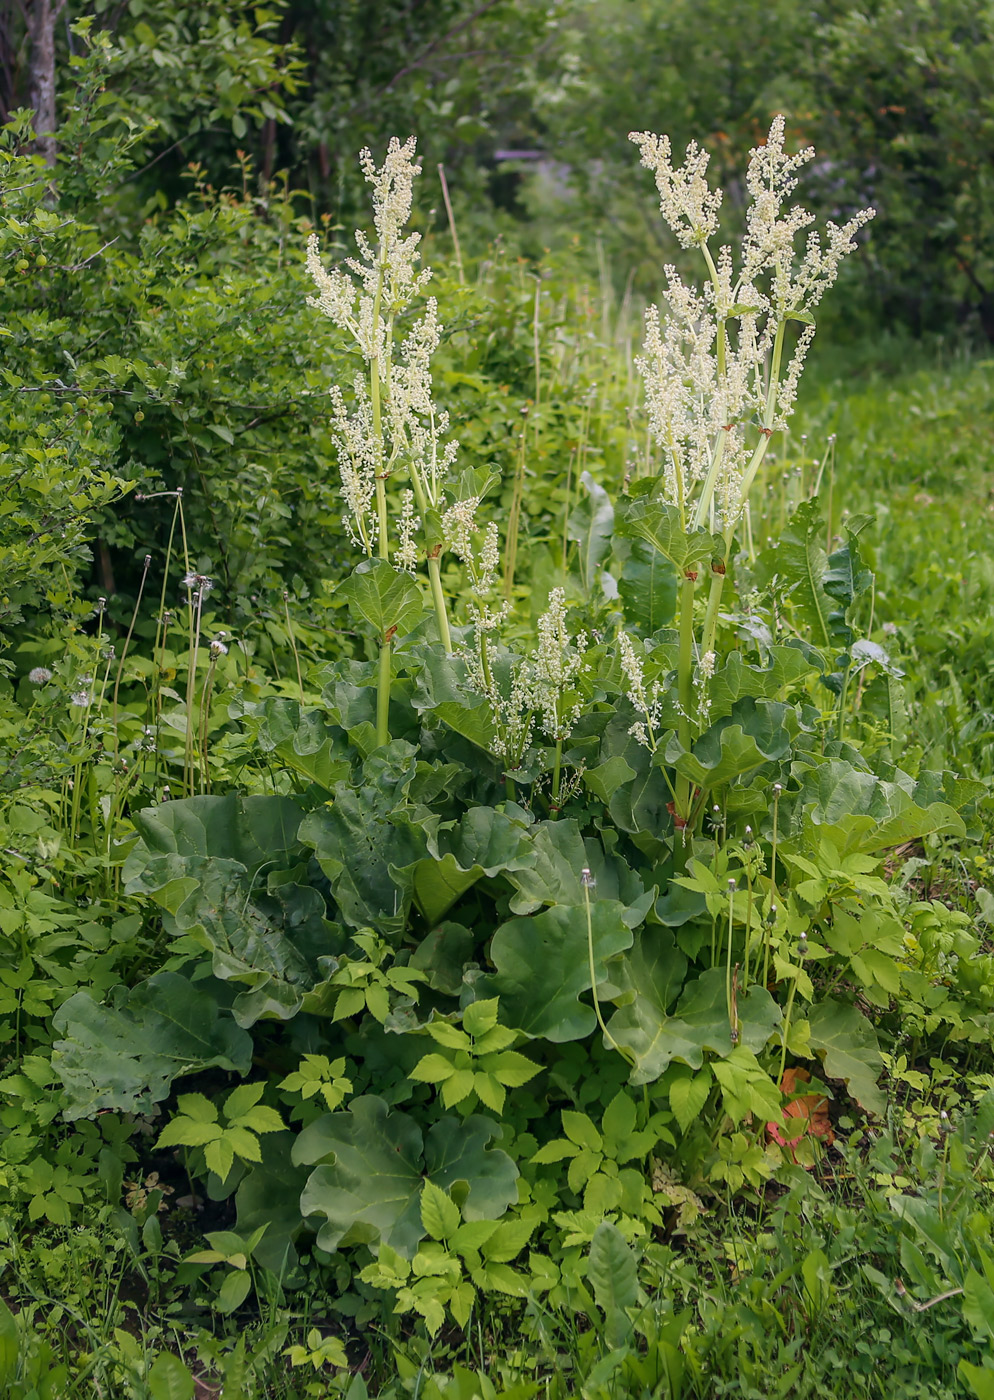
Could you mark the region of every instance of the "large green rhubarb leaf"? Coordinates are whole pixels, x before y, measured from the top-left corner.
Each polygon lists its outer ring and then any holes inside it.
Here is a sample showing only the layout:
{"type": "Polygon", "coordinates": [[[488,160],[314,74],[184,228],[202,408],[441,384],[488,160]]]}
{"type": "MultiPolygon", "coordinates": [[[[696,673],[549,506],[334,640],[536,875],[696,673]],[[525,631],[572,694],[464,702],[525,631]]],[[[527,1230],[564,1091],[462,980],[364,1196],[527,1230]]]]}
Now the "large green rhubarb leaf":
{"type": "MultiPolygon", "coordinates": [[[[586,908],[581,905],[557,905],[537,915],[512,919],[499,927],[491,942],[491,958],[498,971],[477,983],[480,996],[501,996],[501,1020],[533,1036],[561,1042],[585,1038],[596,1029],[594,1009],[579,999],[591,986],[586,908]]],[[[599,983],[608,978],[608,963],[632,944],[632,932],[625,918],[627,910],[618,901],[598,899],[591,904],[591,924],[595,974],[599,983]]]]}
{"type": "Polygon", "coordinates": [[[252,1038],[222,1012],[211,995],[175,972],[161,972],[126,993],[123,988],[102,1004],[82,990],[67,1000],[52,1019],[56,1037],[51,1064],[64,1084],[68,1105],[64,1111],[68,1120],[91,1116],[104,1109],[142,1113],[167,1096],[174,1078],[215,1067],[243,1075],[251,1068],[252,1038]]]}
{"type": "Polygon", "coordinates": [[[393,1109],[375,1095],[353,1099],[348,1111],[324,1115],[302,1131],[291,1154],[297,1165],[320,1164],[311,1172],[300,1199],[301,1214],[325,1218],[318,1235],[319,1247],[331,1251],[350,1243],[386,1244],[411,1259],[425,1233],[421,1213],[421,1193],[426,1180],[445,1191],[457,1190],[466,1220],[499,1220],[516,1197],[518,1172],[509,1155],[488,1145],[501,1131],[496,1121],[475,1114],[463,1120],[447,1116],[436,1121],[424,1136],[415,1118],[393,1109]]]}

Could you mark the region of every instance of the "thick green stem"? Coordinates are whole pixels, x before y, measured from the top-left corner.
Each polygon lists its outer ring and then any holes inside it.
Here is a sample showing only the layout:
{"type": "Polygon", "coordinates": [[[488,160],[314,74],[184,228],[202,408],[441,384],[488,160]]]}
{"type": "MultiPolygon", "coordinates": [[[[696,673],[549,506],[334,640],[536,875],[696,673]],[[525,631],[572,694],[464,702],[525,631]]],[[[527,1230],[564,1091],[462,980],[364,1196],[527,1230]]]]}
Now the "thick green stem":
{"type": "Polygon", "coordinates": [[[692,725],[694,666],[694,646],[693,615],[695,578],[685,576],[681,583],[680,600],[678,668],[678,695],[680,707],[679,726],[679,738],[684,749],[690,749],[692,741],[692,725]]]}
{"type": "MultiPolygon", "coordinates": [[[[694,700],[694,642],[693,619],[695,578],[685,576],[681,583],[680,600],[678,669],[678,695],[680,711],[678,730],[681,745],[685,751],[691,748],[693,740],[692,715],[694,700]]],[[[676,779],[676,787],[674,804],[677,836],[674,845],[674,858],[677,868],[684,869],[688,828],[694,791],[688,777],[678,773],[676,779]]]]}
{"type": "MultiPolygon", "coordinates": [[[[386,497],[386,475],[381,450],[375,484],[378,524],[378,546],[379,558],[389,560],[388,520],[386,497]]],[[[370,401],[373,439],[378,444],[382,444],[382,417],[380,383],[380,364],[378,354],[374,353],[369,363],[370,381],[370,401]]],[[[374,334],[380,322],[380,309],[386,271],[386,264],[381,262],[372,315],[374,334]]]]}
{"type": "Polygon", "coordinates": [[[382,746],[390,742],[389,727],[389,709],[391,674],[391,642],[388,638],[380,641],[377,693],[376,728],[377,745],[382,746]]]}
{"type": "Polygon", "coordinates": [[[559,814],[561,798],[561,774],[563,742],[561,736],[556,742],[552,791],[552,803],[550,813],[551,819],[556,819],[559,814]]]}
{"type": "Polygon", "coordinates": [[[453,650],[447,612],[447,607],[440,576],[440,558],[436,556],[430,556],[427,561],[427,565],[432,596],[440,638],[446,652],[450,654],[453,650]]]}
{"type": "Polygon", "coordinates": [[[718,619],[718,615],[725,577],[724,572],[714,572],[712,577],[705,617],[702,640],[702,654],[713,651],[718,619]]]}

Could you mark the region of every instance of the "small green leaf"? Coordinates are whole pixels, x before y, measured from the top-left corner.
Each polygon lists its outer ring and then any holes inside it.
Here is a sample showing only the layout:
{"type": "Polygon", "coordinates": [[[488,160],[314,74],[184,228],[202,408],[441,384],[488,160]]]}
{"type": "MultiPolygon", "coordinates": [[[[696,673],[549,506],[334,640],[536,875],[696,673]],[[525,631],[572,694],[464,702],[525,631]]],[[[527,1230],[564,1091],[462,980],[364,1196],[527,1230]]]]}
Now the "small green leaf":
{"type": "Polygon", "coordinates": [[[610,1148],[618,1145],[633,1132],[636,1122],[636,1108],[630,1097],[622,1089],[613,1098],[604,1113],[601,1124],[601,1134],[610,1148]]]}
{"type": "Polygon", "coordinates": [[[495,1056],[488,1057],[485,1066],[501,1083],[508,1087],[519,1087],[530,1081],[539,1071],[539,1066],[517,1051],[505,1051],[495,1056]]]}
{"type": "Polygon", "coordinates": [[[430,1181],[426,1181],[422,1190],[420,1205],[421,1220],[427,1233],[434,1239],[440,1241],[446,1240],[453,1236],[460,1226],[460,1212],[458,1207],[448,1194],[430,1181]]]}
{"type": "MultiPolygon", "coordinates": [[[[227,1096],[224,1106],[225,1117],[231,1122],[238,1120],[261,1099],[265,1087],[264,1083],[258,1082],[239,1085],[227,1096]]],[[[218,1116],[214,1110],[214,1117],[218,1116]]]]}
{"type": "Polygon", "coordinates": [[[414,1068],[409,1072],[409,1078],[419,1082],[430,1083],[440,1083],[449,1078],[455,1071],[455,1066],[438,1053],[429,1053],[422,1057],[414,1068]]]}
{"type": "Polygon", "coordinates": [[[567,1137],[578,1146],[587,1148],[598,1153],[602,1148],[602,1137],[590,1118],[585,1114],[572,1110],[563,1109],[561,1113],[563,1129],[567,1137]]]}
{"type": "Polygon", "coordinates": [[[157,1356],[149,1371],[147,1380],[151,1400],[193,1400],[195,1386],[193,1377],[181,1360],[172,1354],[164,1352],[157,1356]]]}
{"type": "Polygon", "coordinates": [[[669,1087],[669,1099],[671,1108],[682,1133],[686,1134],[690,1126],[699,1116],[708,1098],[711,1080],[710,1072],[705,1069],[695,1075],[682,1075],[672,1081],[669,1087]]]}
{"type": "Polygon", "coordinates": [[[219,1291],[215,1306],[217,1310],[223,1314],[228,1314],[236,1310],[245,1300],[251,1290],[252,1284],[252,1277],[247,1270],[243,1272],[232,1272],[226,1276],[219,1291]]]}
{"type": "Polygon", "coordinates": [[[463,1028],[471,1036],[478,1037],[496,1025],[498,1014],[498,998],[492,998],[471,1003],[463,1011],[463,1028]]]}

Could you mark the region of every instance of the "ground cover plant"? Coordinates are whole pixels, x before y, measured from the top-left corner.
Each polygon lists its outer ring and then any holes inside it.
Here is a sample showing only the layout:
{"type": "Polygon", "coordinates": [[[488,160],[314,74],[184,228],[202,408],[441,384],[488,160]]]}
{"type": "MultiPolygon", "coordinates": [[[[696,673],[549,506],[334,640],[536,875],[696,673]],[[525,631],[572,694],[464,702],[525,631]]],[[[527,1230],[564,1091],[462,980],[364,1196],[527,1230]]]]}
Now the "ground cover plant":
{"type": "MultiPolygon", "coordinates": [[[[238,648],[231,619],[216,615],[210,543],[190,547],[182,497],[168,478],[157,611],[141,614],[145,575],[113,644],[102,607],[86,627],[67,558],[64,618],[25,629],[4,708],[15,758],[4,795],[4,1076],[1,1374],[13,1395],[355,1394],[894,1395],[991,1394],[994,1311],[990,1136],[994,1128],[985,810],[991,772],[975,713],[987,702],[987,670],[934,628],[944,594],[906,608],[908,564],[947,589],[962,585],[935,541],[927,555],[885,455],[919,449],[892,436],[881,452],[868,399],[810,407],[807,443],[786,435],[818,306],[868,215],[816,233],[792,193],[811,152],[788,153],[779,119],[748,162],[749,215],[741,248],[720,246],[720,201],[696,146],[677,164],[664,137],[635,136],[674,238],[701,263],[700,285],[668,269],[638,363],[649,431],[629,415],[634,378],[613,346],[615,382],[597,389],[559,304],[506,272],[475,292],[444,283],[463,322],[446,333],[410,225],[418,171],[413,140],[363,158],[374,223],[336,263],[313,229],[292,343],[322,397],[316,441],[329,550],[306,574],[319,604],[295,627],[289,596],[265,649],[238,648]],[[852,486],[835,457],[864,415],[860,442],[890,492],[891,518],[873,522],[874,477],[852,486]],[[958,675],[962,714],[939,708],[929,694],[944,666],[958,675]]],[[[954,391],[989,416],[983,364],[956,391],[904,384],[897,402],[941,414],[954,391]]],[[[33,327],[18,305],[9,337],[22,353],[33,327]]],[[[10,239],[46,231],[44,200],[10,239]]],[[[974,492],[977,448],[967,435],[960,466],[974,492]]],[[[126,486],[99,479],[89,511],[126,486]]],[[[174,390],[159,383],[153,402],[165,419],[174,390]]],[[[979,602],[988,584],[979,562],[968,585],[979,602]]]]}

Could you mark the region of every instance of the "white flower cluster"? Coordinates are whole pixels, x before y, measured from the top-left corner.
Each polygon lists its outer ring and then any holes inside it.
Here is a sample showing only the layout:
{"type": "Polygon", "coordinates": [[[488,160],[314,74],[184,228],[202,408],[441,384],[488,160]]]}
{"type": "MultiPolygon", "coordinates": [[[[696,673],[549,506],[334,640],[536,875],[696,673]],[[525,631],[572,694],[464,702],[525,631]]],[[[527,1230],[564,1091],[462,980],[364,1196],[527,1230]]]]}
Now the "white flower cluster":
{"type": "Polygon", "coordinates": [[[711,701],[709,693],[709,683],[715,672],[716,660],[716,652],[708,651],[701,656],[694,673],[694,682],[697,698],[697,721],[702,731],[707,727],[711,706],[711,701]]]}
{"type": "Polygon", "coordinates": [[[586,648],[586,636],[582,632],[574,639],[570,638],[566,623],[565,592],[558,586],[549,592],[547,611],[540,616],[538,623],[538,648],[531,653],[533,707],[539,715],[543,730],[550,741],[557,742],[568,738],[582,708],[581,701],[570,697],[584,668],[583,655],[586,648]]]}
{"type": "Polygon", "coordinates": [[[841,260],[855,249],[857,232],[874,214],[863,210],[841,227],[828,223],[824,239],[812,229],[800,256],[795,247],[797,236],[813,222],[813,214],[788,202],[797,184],[796,174],[815,154],[810,148],[789,156],[784,149],[784,118],[774,118],[766,143],[752,152],[745,181],[750,200],[738,273],[727,245],[713,255],[708,242],[717,233],[722,194],[706,184],[707,154],[691,142],[682,166],[673,166],[669,139],[642,132],[630,135],[641,151],[642,164],[654,172],[663,216],[683,248],[700,247],[710,277],[703,292],[685,284],[674,267],[666,267],[667,287],[663,309],[653,306],[647,310],[645,349],[637,364],[644,379],[651,432],[662,450],[668,496],[692,522],[734,524],[742,510],[766,443],[754,443],[784,428],[794,405],[800,374],[814,331],[810,313],[836,278],[841,260]],[[792,319],[804,325],[784,365],[785,330],[792,319]]]}
{"type": "MultiPolygon", "coordinates": [[[[475,626],[476,652],[464,653],[473,687],[489,701],[496,729],[495,752],[511,766],[520,765],[537,721],[549,742],[560,742],[568,738],[583,706],[575,692],[576,684],[585,667],[583,656],[586,646],[585,633],[571,639],[567,626],[564,590],[556,587],[549,594],[548,607],[538,620],[538,645],[527,659],[522,659],[512,666],[507,683],[502,686],[494,677],[489,654],[488,634],[505,618],[509,606],[505,603],[495,613],[485,606],[478,608],[475,626]]],[[[497,534],[495,525],[488,529],[481,559],[492,553],[490,567],[495,574],[497,562],[497,534]]]]}
{"type": "Polygon", "coordinates": [[[402,495],[402,509],[399,527],[399,546],[394,555],[394,561],[397,568],[413,575],[416,571],[419,557],[415,537],[421,525],[420,517],[415,514],[413,491],[405,490],[402,495]]]}
{"type": "MultiPolygon", "coordinates": [[[[306,300],[353,338],[368,366],[368,377],[356,376],[351,404],[336,385],[332,390],[332,422],[338,454],[346,523],[351,539],[367,554],[374,552],[380,525],[373,504],[377,486],[403,466],[407,467],[419,511],[443,506],[443,483],[457,453],[457,442],[443,442],[449,428],[448,416],[434,407],[430,363],[442,336],[435,299],[429,298],[422,313],[399,344],[395,340],[395,320],[412,306],[431,277],[430,269],[418,270],[420,233],[403,234],[411,212],[413,181],[419,173],[413,136],[403,144],[392,138],[382,167],[377,167],[369,150],[362,151],[359,162],[372,190],[375,237],[373,244],[360,229],[354,234],[359,255],[328,271],[323,265],[316,233],[308,238],[306,266],[318,293],[306,300]]],[[[417,566],[412,508],[400,546],[405,568],[417,566]]]]}
{"type": "Polygon", "coordinates": [[[442,515],[442,527],[447,547],[468,568],[470,577],[470,604],[477,616],[477,626],[482,616],[487,619],[486,630],[491,630],[509,612],[509,604],[504,604],[496,615],[484,607],[481,612],[480,603],[492,594],[497,584],[500,559],[498,526],[494,521],[489,522],[484,531],[482,544],[476,547],[475,540],[480,531],[475,517],[481,501],[479,497],[468,497],[449,506],[442,515]]]}
{"type": "Polygon", "coordinates": [[[646,690],[642,658],[637,655],[628,633],[621,631],[618,638],[622,670],[627,682],[627,695],[634,708],[642,714],[643,719],[635,722],[628,731],[643,746],[653,751],[656,747],[656,732],[661,722],[661,698],[659,684],[655,681],[650,691],[646,690]]]}
{"type": "Polygon", "coordinates": [[[684,248],[703,244],[718,230],[718,214],[723,196],[720,190],[711,190],[705,177],[710,156],[693,142],[688,146],[682,167],[673,168],[669,137],[642,132],[631,133],[629,138],[641,149],[643,166],[653,171],[660,198],[660,211],[684,248]]]}

